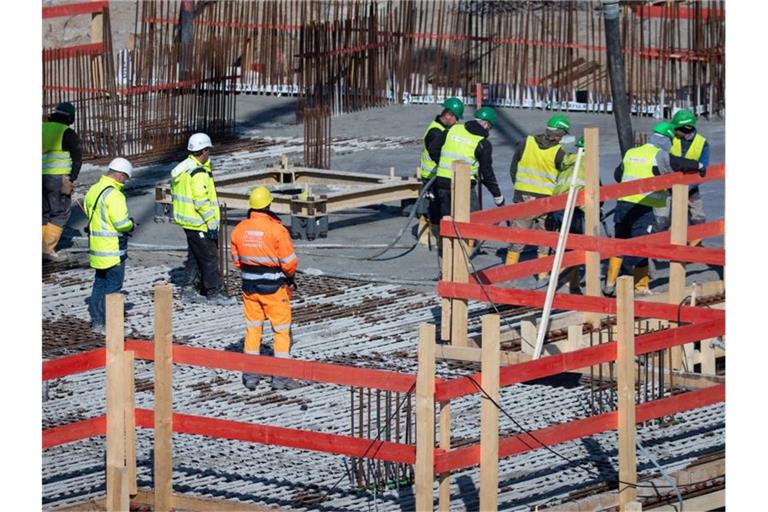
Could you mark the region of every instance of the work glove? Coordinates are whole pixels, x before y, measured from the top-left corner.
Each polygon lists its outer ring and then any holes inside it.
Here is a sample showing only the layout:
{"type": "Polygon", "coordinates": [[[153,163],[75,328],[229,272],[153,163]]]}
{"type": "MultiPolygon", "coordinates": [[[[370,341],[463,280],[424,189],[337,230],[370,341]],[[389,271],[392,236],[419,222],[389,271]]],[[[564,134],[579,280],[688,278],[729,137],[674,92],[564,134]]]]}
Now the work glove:
{"type": "Polygon", "coordinates": [[[700,161],[698,165],[699,173],[700,177],[705,177],[706,175],[706,168],[700,161]]]}
{"type": "Polygon", "coordinates": [[[290,275],[292,276],[286,276],[286,280],[288,285],[295,291],[297,291],[298,287],[295,281],[295,275],[290,275]]]}
{"type": "Polygon", "coordinates": [[[65,175],[62,178],[61,190],[61,194],[68,196],[71,196],[73,189],[73,184],[69,176],[65,175]]]}
{"type": "Polygon", "coordinates": [[[206,238],[213,241],[217,241],[218,239],[218,229],[208,229],[206,233],[206,238]]]}
{"type": "Polygon", "coordinates": [[[494,197],[494,204],[498,207],[500,207],[504,205],[505,203],[505,199],[503,195],[496,197],[494,197]]]}
{"type": "Polygon", "coordinates": [[[124,232],[123,231],[123,236],[126,237],[130,238],[134,232],[137,225],[133,218],[131,216],[130,219],[131,223],[131,227],[128,231],[124,232]]]}

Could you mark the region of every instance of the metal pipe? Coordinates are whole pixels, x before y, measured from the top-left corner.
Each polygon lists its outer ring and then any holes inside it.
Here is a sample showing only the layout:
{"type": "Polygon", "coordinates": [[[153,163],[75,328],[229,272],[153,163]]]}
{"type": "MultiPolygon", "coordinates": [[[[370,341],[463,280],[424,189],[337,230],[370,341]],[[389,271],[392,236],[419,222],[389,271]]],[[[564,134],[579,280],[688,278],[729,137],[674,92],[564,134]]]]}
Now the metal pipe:
{"type": "Polygon", "coordinates": [[[603,13],[605,28],[605,33],[612,99],[612,108],[616,124],[622,157],[627,150],[634,146],[632,126],[631,122],[625,82],[625,73],[623,53],[620,41],[620,22],[619,17],[620,11],[619,0],[603,0],[603,13]]]}

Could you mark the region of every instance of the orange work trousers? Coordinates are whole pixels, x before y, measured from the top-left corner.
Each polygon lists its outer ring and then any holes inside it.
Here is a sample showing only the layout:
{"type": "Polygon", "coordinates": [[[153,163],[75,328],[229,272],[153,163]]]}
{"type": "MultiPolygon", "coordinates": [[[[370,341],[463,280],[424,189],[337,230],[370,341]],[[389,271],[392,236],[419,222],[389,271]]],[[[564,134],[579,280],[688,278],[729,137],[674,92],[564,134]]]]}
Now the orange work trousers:
{"type": "Polygon", "coordinates": [[[243,293],[244,312],[246,323],[246,332],[244,348],[244,354],[259,354],[261,340],[265,319],[271,323],[274,340],[273,347],[275,356],[287,357],[290,349],[290,330],[291,324],[290,291],[286,285],[273,294],[243,293]]]}

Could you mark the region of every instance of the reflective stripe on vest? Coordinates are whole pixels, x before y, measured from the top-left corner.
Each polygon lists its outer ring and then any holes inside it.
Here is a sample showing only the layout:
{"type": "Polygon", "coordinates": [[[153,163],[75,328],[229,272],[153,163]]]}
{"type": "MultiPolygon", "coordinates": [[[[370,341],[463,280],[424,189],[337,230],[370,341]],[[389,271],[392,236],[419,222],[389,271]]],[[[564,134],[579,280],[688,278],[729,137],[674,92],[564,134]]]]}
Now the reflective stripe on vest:
{"type": "Polygon", "coordinates": [[[188,158],[194,164],[189,171],[183,172],[171,180],[171,188],[174,222],[184,229],[199,231],[205,231],[209,228],[218,229],[220,214],[215,185],[212,178],[210,160],[201,166],[191,154],[188,158]],[[206,189],[208,197],[194,201],[192,191],[192,171],[202,168],[207,180],[206,189]],[[208,202],[212,208],[201,215],[197,210],[208,202]]]}
{"type": "Polygon", "coordinates": [[[515,191],[534,193],[547,196],[552,196],[556,184],[558,173],[555,163],[556,156],[561,146],[559,144],[544,150],[540,149],[533,136],[528,136],[518,166],[515,183],[515,191]]]}
{"type": "Polygon", "coordinates": [[[123,194],[116,187],[116,182],[104,176],[87,193],[85,202],[86,212],[90,219],[89,228],[89,259],[91,267],[98,269],[110,268],[120,263],[122,257],[126,255],[126,251],[120,248],[120,235],[116,227],[123,226],[130,223],[129,217],[121,218],[113,224],[110,220],[107,210],[110,199],[115,194],[123,194]],[[98,203],[94,205],[89,203],[98,197],[98,203]]]}
{"type": "MultiPolygon", "coordinates": [[[[697,133],[694,137],[683,158],[699,161],[706,141],[705,137],[702,136],[697,133]]],[[[679,138],[675,137],[672,142],[672,146],[670,152],[671,155],[681,157],[682,155],[682,143],[679,138]]]]}
{"type": "Polygon", "coordinates": [[[445,132],[447,128],[438,122],[433,120],[429,125],[423,135],[422,140],[424,147],[421,155],[420,164],[421,176],[427,179],[431,178],[438,163],[432,160],[426,147],[423,141],[430,130],[436,128],[443,132],[445,132]]]}
{"type": "MultiPolygon", "coordinates": [[[[653,177],[653,168],[656,163],[656,156],[661,150],[657,147],[650,144],[645,145],[628,150],[623,159],[623,170],[622,183],[642,179],[653,177]]],[[[642,193],[618,198],[618,201],[639,204],[653,208],[660,208],[666,206],[667,191],[665,190],[646,193],[642,193]]]]}
{"type": "Polygon", "coordinates": [[[464,125],[456,124],[449,129],[446,135],[446,139],[442,148],[440,159],[437,170],[437,176],[444,178],[451,179],[453,175],[453,162],[458,160],[466,162],[470,165],[471,179],[475,181],[479,168],[479,164],[475,156],[475,151],[479,143],[483,140],[483,136],[473,134],[466,129],[464,125]]]}
{"type": "MultiPolygon", "coordinates": [[[[568,193],[570,186],[572,177],[575,167],[575,159],[566,158],[563,165],[565,169],[558,174],[556,183],[552,195],[559,195],[568,193]]],[[[585,169],[585,159],[583,156],[575,182],[575,185],[577,190],[583,189],[585,185],[584,177],[585,169]]]]}
{"type": "Polygon", "coordinates": [[[64,134],[69,126],[56,122],[49,121],[42,124],[42,175],[67,175],[71,173],[72,167],[71,155],[69,151],[64,151],[62,147],[64,134]]]}

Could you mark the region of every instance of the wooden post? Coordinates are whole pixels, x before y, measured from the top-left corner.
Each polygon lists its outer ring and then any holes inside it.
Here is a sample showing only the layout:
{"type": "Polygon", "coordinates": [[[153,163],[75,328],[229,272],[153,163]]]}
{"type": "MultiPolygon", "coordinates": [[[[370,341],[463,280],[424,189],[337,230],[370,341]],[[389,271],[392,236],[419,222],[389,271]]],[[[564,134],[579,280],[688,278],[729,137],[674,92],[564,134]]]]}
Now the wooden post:
{"type": "Polygon", "coordinates": [[[482,106],[482,84],[477,82],[476,87],[476,109],[478,109],[479,110],[482,106]]]}
{"type": "Polygon", "coordinates": [[[636,501],[631,501],[633,502],[626,503],[624,508],[624,512],[642,512],[642,505],[640,502],[636,501]]]}
{"type": "MultiPolygon", "coordinates": [[[[442,246],[442,281],[453,282],[453,245],[452,240],[446,237],[439,237],[438,241],[442,246]]],[[[453,299],[443,298],[441,312],[441,341],[450,343],[451,337],[452,311],[453,299]]],[[[451,220],[451,216],[445,218],[451,220]]]]}
{"type": "Polygon", "coordinates": [[[106,401],[107,413],[106,454],[107,470],[106,478],[107,496],[107,509],[111,511],[120,511],[128,491],[127,485],[123,485],[121,469],[125,469],[126,454],[124,413],[126,406],[125,364],[123,355],[124,347],[124,321],[123,296],[120,292],[106,295],[106,382],[107,392],[106,401]]]}
{"type": "Polygon", "coordinates": [[[155,438],[154,453],[154,499],[154,510],[162,512],[170,511],[173,507],[172,498],[172,290],[170,285],[164,284],[155,286],[155,352],[154,356],[155,372],[155,387],[154,434],[155,438]]]}
{"type": "Polygon", "coordinates": [[[137,484],[136,455],[135,401],[135,378],[134,367],[135,353],[132,351],[126,351],[123,356],[126,390],[125,413],[124,411],[126,439],[125,437],[127,475],[128,491],[130,495],[136,495],[138,491],[137,484]]]}
{"type": "Polygon", "coordinates": [[[434,412],[435,370],[435,325],[421,323],[419,333],[418,366],[416,389],[416,455],[415,476],[416,510],[421,511],[433,510],[434,456],[434,412]]]}
{"type": "Polygon", "coordinates": [[[633,486],[637,483],[636,462],[635,400],[634,327],[634,285],[632,276],[623,276],[617,280],[617,363],[618,421],[619,483],[619,500],[620,510],[625,511],[625,505],[636,500],[638,490],[633,486]]]}
{"type": "Polygon", "coordinates": [[[389,178],[392,180],[396,179],[395,178],[395,167],[389,167],[389,178]]]}
{"type": "Polygon", "coordinates": [[[114,466],[107,466],[107,482],[113,486],[115,491],[112,499],[117,501],[110,501],[109,497],[107,498],[106,505],[108,511],[125,512],[130,510],[130,506],[128,470],[125,466],[116,467],[114,466]]]}
{"type": "MultiPolygon", "coordinates": [[[[600,206],[599,173],[599,128],[586,128],[584,132],[585,144],[585,211],[584,235],[591,236],[600,236],[600,206]]],[[[599,252],[587,251],[585,258],[585,273],[586,295],[598,297],[602,296],[601,285],[601,268],[599,252]]],[[[584,313],[584,321],[596,328],[600,326],[600,315],[596,313],[584,313]]]]}
{"type": "MultiPolygon", "coordinates": [[[[470,167],[465,161],[453,161],[452,191],[451,195],[452,201],[451,217],[457,222],[470,222],[470,188],[471,184],[470,167]]],[[[467,300],[461,299],[451,299],[451,344],[455,346],[469,346],[467,335],[467,323],[468,319],[467,300]]],[[[458,239],[453,239],[453,283],[468,283],[468,260],[469,252],[466,242],[458,239]]]]}
{"type": "MultiPolygon", "coordinates": [[[[101,89],[105,88],[103,69],[104,60],[102,55],[94,55],[91,59],[91,75],[93,87],[101,89]]],[[[101,10],[91,15],[90,33],[91,43],[103,43],[103,32],[104,18],[101,10]]],[[[99,0],[91,0],[95,1],[99,0]]]]}
{"type": "MultiPolygon", "coordinates": [[[[439,443],[441,449],[449,450],[451,446],[451,408],[450,401],[440,403],[440,438],[439,443]]],[[[450,508],[450,496],[451,472],[446,472],[439,475],[439,512],[448,512],[450,508]]]]}
{"type": "Polygon", "coordinates": [[[701,370],[701,374],[706,375],[716,375],[716,363],[715,350],[711,344],[713,340],[711,339],[706,339],[700,341],[701,370]]]}
{"type": "Polygon", "coordinates": [[[535,347],[538,331],[536,323],[530,320],[521,320],[520,325],[521,347],[521,351],[525,354],[532,355],[535,347]]]}
{"type": "MultiPolygon", "coordinates": [[[[682,345],[682,365],[686,372],[694,372],[694,361],[695,347],[693,342],[682,345]]],[[[697,295],[700,294],[700,287],[697,283],[693,283],[690,301],[692,307],[696,305],[697,295]]],[[[703,339],[699,344],[702,348],[704,344],[704,340],[703,339]]]]}
{"type": "Polygon", "coordinates": [[[482,319],[482,349],[481,358],[482,386],[488,396],[481,395],[480,471],[480,510],[487,511],[496,511],[498,504],[498,471],[499,449],[499,410],[492,400],[499,404],[500,326],[500,317],[496,315],[485,315],[482,319]]]}
{"type": "MultiPolygon", "coordinates": [[[[670,244],[686,245],[687,239],[688,185],[672,185],[671,229],[670,244]]],[[[686,279],[685,266],[682,262],[669,261],[669,303],[673,305],[678,306],[685,296],[685,283],[686,279]]],[[[672,370],[682,370],[682,346],[671,347],[672,355],[672,370]]]]}

